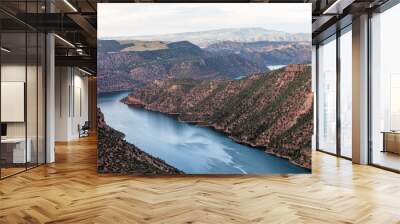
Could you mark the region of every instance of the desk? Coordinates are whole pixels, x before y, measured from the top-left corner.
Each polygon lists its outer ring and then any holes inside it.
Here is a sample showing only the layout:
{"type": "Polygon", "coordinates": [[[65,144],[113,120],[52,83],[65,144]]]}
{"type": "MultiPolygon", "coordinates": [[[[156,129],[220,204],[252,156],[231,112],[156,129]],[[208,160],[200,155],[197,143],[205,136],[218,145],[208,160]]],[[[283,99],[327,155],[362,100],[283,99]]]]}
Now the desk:
{"type": "Polygon", "coordinates": [[[385,131],[387,132],[382,132],[383,134],[383,151],[381,152],[390,152],[398,154],[400,154],[400,131],[385,131]]]}
{"type": "Polygon", "coordinates": [[[7,161],[5,162],[14,163],[20,163],[31,162],[31,139],[28,138],[26,142],[28,143],[25,152],[25,138],[4,138],[6,139],[1,139],[2,151],[2,157],[7,161]],[[4,158],[3,154],[5,154],[4,158]]]}

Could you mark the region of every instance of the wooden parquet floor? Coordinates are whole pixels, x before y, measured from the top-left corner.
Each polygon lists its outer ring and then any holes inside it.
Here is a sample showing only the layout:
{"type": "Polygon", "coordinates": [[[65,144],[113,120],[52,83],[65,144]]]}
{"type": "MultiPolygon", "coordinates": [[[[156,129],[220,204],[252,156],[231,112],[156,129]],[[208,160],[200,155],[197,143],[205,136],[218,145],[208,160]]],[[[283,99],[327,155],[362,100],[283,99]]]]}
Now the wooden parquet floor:
{"type": "Polygon", "coordinates": [[[64,144],[57,144],[56,163],[43,166],[4,180],[0,181],[0,223],[166,223],[170,224],[181,223],[317,223],[366,223],[377,224],[400,223],[400,175],[372,167],[355,165],[348,161],[318,152],[313,153],[313,175],[291,175],[219,177],[200,176],[180,177],[139,177],[100,175],[96,174],[96,139],[91,137],[83,140],[64,144]]]}

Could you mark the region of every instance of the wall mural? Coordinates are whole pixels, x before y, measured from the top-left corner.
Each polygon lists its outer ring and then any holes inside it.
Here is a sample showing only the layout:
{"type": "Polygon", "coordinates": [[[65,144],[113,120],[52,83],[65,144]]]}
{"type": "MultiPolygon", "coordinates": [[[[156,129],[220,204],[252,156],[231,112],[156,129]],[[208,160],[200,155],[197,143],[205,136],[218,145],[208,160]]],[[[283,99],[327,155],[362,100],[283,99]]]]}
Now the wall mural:
{"type": "Polygon", "coordinates": [[[111,4],[103,3],[98,6],[98,172],[143,175],[210,174],[254,174],[311,173],[311,141],[313,130],[313,96],[311,85],[311,4],[247,4],[227,3],[201,4],[189,3],[111,4]]]}

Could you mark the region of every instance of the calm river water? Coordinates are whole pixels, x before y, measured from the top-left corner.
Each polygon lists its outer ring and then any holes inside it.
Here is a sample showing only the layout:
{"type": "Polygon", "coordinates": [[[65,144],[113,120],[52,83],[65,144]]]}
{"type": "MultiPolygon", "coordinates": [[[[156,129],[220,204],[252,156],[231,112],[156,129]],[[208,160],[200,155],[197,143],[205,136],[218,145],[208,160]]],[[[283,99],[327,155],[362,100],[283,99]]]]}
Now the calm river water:
{"type": "Polygon", "coordinates": [[[165,161],[169,164],[189,174],[261,174],[284,173],[307,173],[310,171],[292,164],[287,160],[270,155],[260,150],[236,143],[229,138],[222,134],[209,128],[179,122],[171,116],[156,112],[148,111],[144,109],[130,107],[120,102],[120,99],[129,94],[125,92],[124,93],[100,94],[98,98],[98,105],[104,114],[107,124],[116,129],[122,132],[126,135],[126,140],[146,152],[165,161]]]}

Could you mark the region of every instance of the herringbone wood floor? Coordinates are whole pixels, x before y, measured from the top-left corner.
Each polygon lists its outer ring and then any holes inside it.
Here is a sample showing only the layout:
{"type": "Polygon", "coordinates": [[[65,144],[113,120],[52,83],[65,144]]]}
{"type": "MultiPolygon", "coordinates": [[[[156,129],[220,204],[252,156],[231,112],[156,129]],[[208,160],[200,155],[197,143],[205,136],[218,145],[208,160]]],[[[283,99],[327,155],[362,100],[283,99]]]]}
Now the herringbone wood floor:
{"type": "Polygon", "coordinates": [[[57,163],[40,167],[10,178],[0,181],[0,223],[175,223],[347,223],[400,223],[400,175],[368,166],[353,165],[348,161],[317,152],[313,153],[313,175],[285,175],[245,177],[159,177],[155,178],[101,175],[96,174],[96,141],[94,137],[68,144],[57,144],[57,163]]]}

